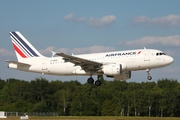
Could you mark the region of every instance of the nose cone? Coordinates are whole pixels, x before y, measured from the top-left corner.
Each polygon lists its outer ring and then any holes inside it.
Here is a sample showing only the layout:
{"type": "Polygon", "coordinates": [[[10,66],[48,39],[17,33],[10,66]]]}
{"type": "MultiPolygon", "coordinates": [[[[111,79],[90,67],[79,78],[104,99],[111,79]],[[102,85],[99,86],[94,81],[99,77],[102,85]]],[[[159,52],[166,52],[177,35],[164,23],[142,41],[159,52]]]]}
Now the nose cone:
{"type": "Polygon", "coordinates": [[[171,57],[169,55],[166,59],[166,61],[168,65],[173,63],[174,61],[175,60],[171,57]]]}

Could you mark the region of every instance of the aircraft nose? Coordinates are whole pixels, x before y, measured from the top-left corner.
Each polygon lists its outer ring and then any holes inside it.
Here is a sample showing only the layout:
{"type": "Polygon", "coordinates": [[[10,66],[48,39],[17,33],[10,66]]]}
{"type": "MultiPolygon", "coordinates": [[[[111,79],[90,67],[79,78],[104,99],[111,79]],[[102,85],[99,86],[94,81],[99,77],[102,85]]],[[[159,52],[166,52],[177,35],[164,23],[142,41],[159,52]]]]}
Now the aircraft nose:
{"type": "Polygon", "coordinates": [[[168,56],[167,62],[170,64],[171,64],[175,61],[174,60],[172,57],[168,56]]]}

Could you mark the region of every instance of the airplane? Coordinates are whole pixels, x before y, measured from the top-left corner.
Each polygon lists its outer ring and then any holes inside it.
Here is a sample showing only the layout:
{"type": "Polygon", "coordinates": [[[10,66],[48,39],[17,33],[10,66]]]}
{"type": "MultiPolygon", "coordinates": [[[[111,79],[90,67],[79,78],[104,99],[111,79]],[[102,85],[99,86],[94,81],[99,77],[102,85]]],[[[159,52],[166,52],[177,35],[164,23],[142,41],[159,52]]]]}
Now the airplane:
{"type": "Polygon", "coordinates": [[[75,54],[70,55],[62,53],[52,51],[52,57],[46,57],[39,53],[25,37],[21,33],[17,31],[12,31],[14,32],[10,32],[10,36],[18,61],[7,60],[5,61],[9,63],[7,68],[10,68],[22,71],[38,73],[43,74],[63,76],[73,76],[77,75],[86,76],[91,76],[87,79],[87,83],[94,84],[97,86],[101,86],[101,77],[102,79],[104,74],[108,77],[114,78],[114,80],[126,80],[131,78],[131,71],[146,70],[147,74],[147,79],[150,80],[153,78],[150,75],[150,70],[153,69],[162,67],[167,66],[173,63],[174,59],[170,56],[167,55],[163,52],[159,50],[153,49],[137,49],[133,50],[117,51],[97,53],[86,54],[74,55],[75,54]],[[97,75],[97,79],[94,83],[93,75],[97,75]]]}

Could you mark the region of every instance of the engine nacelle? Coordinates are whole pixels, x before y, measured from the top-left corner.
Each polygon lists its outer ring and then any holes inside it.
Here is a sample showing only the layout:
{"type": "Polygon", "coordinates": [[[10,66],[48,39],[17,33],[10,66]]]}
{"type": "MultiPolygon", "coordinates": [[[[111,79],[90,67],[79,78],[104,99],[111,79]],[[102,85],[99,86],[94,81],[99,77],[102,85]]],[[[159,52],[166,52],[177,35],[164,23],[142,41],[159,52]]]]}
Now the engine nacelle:
{"type": "Polygon", "coordinates": [[[104,65],[102,71],[103,69],[104,74],[108,76],[112,76],[121,75],[122,72],[126,70],[126,64],[122,63],[123,64],[119,64],[115,63],[116,64],[110,64],[104,65]]]}
{"type": "Polygon", "coordinates": [[[111,77],[115,79],[113,80],[126,80],[131,78],[131,71],[124,71],[119,75],[112,76],[108,76],[106,77],[111,77]]]}

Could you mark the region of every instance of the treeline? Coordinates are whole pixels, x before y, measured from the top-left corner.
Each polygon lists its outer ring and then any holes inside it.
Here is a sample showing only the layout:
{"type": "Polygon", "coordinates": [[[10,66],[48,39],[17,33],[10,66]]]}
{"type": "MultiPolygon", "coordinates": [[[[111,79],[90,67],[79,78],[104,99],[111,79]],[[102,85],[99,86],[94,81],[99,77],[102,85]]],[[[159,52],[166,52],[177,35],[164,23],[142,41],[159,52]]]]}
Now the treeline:
{"type": "Polygon", "coordinates": [[[29,81],[21,80],[10,78],[11,79],[4,80],[0,79],[0,111],[33,112],[56,112],[60,115],[79,116],[162,116],[180,116],[180,83],[176,80],[162,79],[155,82],[146,82],[138,83],[134,82],[118,81],[108,81],[102,80],[102,85],[99,87],[87,83],[83,84],[77,81],[71,81],[63,82],[58,80],[54,81],[49,81],[43,78],[38,78],[34,80],[29,81]]]}

